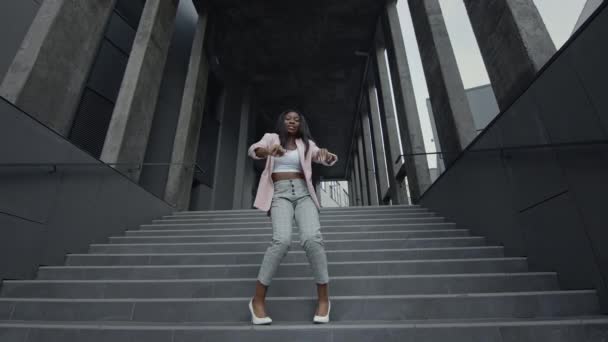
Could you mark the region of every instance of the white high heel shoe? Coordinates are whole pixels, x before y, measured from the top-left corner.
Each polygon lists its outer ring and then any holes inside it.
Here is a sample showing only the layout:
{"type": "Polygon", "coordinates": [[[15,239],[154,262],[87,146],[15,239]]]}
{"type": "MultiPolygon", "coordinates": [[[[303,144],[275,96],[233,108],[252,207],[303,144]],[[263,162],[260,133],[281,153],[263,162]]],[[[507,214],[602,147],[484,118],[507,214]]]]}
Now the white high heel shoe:
{"type": "Polygon", "coordinates": [[[314,323],[328,323],[329,321],[329,316],[331,308],[331,303],[329,300],[328,305],[328,311],[326,316],[322,316],[314,315],[313,320],[314,323]]]}
{"type": "Polygon", "coordinates": [[[261,318],[256,316],[254,312],[252,304],[253,298],[252,298],[249,303],[249,308],[251,315],[252,319],[252,323],[255,325],[264,325],[271,324],[272,320],[269,316],[261,318]]]}

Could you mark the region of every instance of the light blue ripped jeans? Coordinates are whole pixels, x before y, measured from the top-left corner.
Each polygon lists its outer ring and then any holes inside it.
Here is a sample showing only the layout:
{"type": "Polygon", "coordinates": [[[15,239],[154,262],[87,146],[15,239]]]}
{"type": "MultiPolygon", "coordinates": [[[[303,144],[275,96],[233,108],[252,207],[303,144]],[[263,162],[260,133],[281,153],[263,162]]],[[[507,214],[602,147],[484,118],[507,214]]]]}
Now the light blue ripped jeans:
{"type": "Polygon", "coordinates": [[[317,284],[324,284],[329,282],[327,266],[327,260],[322,237],[320,230],[319,212],[310,195],[305,180],[301,179],[293,179],[274,182],[274,193],[270,210],[271,214],[273,233],[271,242],[265,253],[257,279],[266,286],[270,285],[273,277],[280,263],[289,250],[292,241],[294,215],[299,231],[300,244],[305,251],[313,272],[314,278],[317,284]]]}

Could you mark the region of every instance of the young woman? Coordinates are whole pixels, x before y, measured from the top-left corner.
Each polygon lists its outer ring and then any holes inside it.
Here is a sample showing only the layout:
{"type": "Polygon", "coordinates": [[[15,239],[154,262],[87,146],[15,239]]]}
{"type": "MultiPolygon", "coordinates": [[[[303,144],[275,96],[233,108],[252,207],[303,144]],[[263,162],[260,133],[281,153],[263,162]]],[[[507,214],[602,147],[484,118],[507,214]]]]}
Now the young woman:
{"type": "Polygon", "coordinates": [[[249,304],[253,324],[270,324],[273,320],[265,314],[265,298],[268,287],[280,263],[290,248],[292,233],[292,222],[294,215],[299,231],[300,244],[304,249],[311,265],[314,277],[317,284],[318,303],[313,322],[318,323],[329,323],[330,304],[328,294],[328,279],[327,262],[322,236],[320,231],[319,214],[320,206],[311,181],[311,161],[328,166],[334,165],[338,159],[336,155],[318,147],[311,139],[311,135],[305,119],[298,111],[288,110],[280,115],[277,122],[276,133],[266,133],[260,141],[250,146],[248,153],[254,159],[266,159],[266,166],[261,176],[254,205],[258,209],[270,212],[273,230],[271,245],[266,251],[257,278],[255,294],[249,304]]]}

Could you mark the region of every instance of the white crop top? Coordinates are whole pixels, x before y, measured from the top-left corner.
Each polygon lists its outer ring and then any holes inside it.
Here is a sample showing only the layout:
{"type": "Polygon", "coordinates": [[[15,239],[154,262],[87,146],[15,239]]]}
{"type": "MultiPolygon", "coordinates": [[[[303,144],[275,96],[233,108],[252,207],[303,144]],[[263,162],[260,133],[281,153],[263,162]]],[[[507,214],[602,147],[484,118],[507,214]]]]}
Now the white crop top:
{"type": "Polygon", "coordinates": [[[302,172],[302,168],[300,162],[299,154],[297,149],[293,150],[287,150],[285,154],[281,157],[274,157],[273,173],[282,172],[302,172]]]}

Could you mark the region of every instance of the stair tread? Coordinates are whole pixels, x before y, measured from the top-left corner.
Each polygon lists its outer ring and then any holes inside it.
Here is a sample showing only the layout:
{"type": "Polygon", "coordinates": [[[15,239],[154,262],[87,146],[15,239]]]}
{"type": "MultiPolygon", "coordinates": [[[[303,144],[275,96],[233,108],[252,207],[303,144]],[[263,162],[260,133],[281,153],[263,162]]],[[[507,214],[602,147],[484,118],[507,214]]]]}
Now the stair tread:
{"type": "MultiPolygon", "coordinates": [[[[363,250],[359,249],[331,250],[327,250],[326,253],[339,252],[346,252],[353,253],[362,252],[360,253],[369,252],[378,252],[401,251],[421,251],[444,250],[457,250],[480,249],[503,249],[503,246],[456,246],[454,247],[440,247],[418,248],[408,248],[386,249],[369,249],[363,250]]],[[[259,251],[255,252],[216,252],[194,253],[160,253],[154,252],[132,253],[102,253],[98,252],[90,253],[78,253],[68,254],[68,256],[93,256],[97,255],[110,256],[110,255],[117,256],[127,256],[131,255],[138,256],[148,256],[153,255],[166,256],[173,255],[177,256],[184,255],[224,255],[247,254],[264,254],[264,251],[259,251]]],[[[304,253],[304,250],[292,250],[288,253],[304,253]]]]}
{"type": "MultiPolygon", "coordinates": [[[[143,245],[150,246],[179,245],[204,245],[221,244],[219,245],[228,244],[267,244],[267,241],[241,241],[233,242],[229,241],[225,242],[222,241],[218,242],[201,242],[179,243],[132,243],[118,244],[108,243],[90,244],[95,247],[104,246],[139,246],[143,245]]],[[[342,242],[355,242],[367,241],[371,242],[386,241],[409,241],[448,240],[475,240],[484,239],[484,237],[476,236],[466,236],[462,237],[448,237],[408,238],[395,238],[389,239],[385,238],[381,239],[352,239],[330,240],[325,242],[331,243],[342,242]]],[[[292,240],[292,245],[298,241],[296,240],[292,240]]]]}
{"type": "MultiPolygon", "coordinates": [[[[456,223],[444,222],[428,222],[424,223],[416,223],[410,224],[406,223],[394,224],[362,225],[355,224],[351,225],[334,226],[328,225],[323,225],[322,229],[331,228],[337,228],[346,229],[354,227],[398,227],[405,228],[413,226],[415,227],[424,226],[456,226],[456,223]]],[[[241,227],[219,228],[210,228],[188,229],[166,229],[173,231],[193,231],[191,230],[201,231],[236,230],[272,229],[269,221],[267,227],[241,227]]],[[[128,232],[139,231],[162,231],[165,229],[145,229],[145,228],[169,226],[194,226],[201,225],[198,223],[178,223],[160,224],[144,224],[139,226],[144,229],[127,230],[128,232]]]]}
{"type": "MultiPolygon", "coordinates": [[[[362,261],[351,261],[333,262],[329,261],[328,264],[345,265],[358,264],[381,264],[404,263],[443,263],[456,262],[460,263],[473,262],[482,262],[486,261],[490,262],[513,261],[525,261],[528,259],[524,257],[502,257],[498,258],[478,258],[456,259],[432,259],[410,260],[396,260],[362,261]]],[[[194,268],[233,267],[250,267],[254,266],[259,267],[259,264],[255,263],[256,264],[211,264],[189,265],[132,265],[84,266],[41,266],[40,269],[115,269],[146,268],[194,268]]],[[[310,265],[307,263],[281,263],[281,266],[305,266],[310,265]]]]}
{"type": "MultiPolygon", "coordinates": [[[[468,298],[513,297],[536,296],[577,295],[595,295],[598,291],[591,289],[585,290],[556,290],[534,291],[508,292],[470,293],[448,293],[426,294],[409,294],[387,295],[364,295],[348,296],[332,295],[331,300],[339,301],[354,300],[379,299],[392,299],[396,300],[400,299],[443,298],[468,298]]],[[[229,301],[247,301],[252,297],[198,297],[194,298],[190,297],[184,298],[177,297],[173,298],[62,298],[40,297],[0,297],[0,302],[82,302],[86,303],[107,302],[206,302],[229,301]]],[[[265,298],[270,301],[316,300],[316,297],[306,296],[277,296],[269,295],[265,298]]]]}
{"type": "MultiPolygon", "coordinates": [[[[451,274],[424,274],[402,275],[382,275],[360,276],[335,276],[331,278],[334,280],[355,279],[409,279],[432,278],[466,278],[483,277],[487,278],[492,277],[506,277],[510,278],[519,277],[550,276],[557,276],[555,272],[521,272],[519,273],[473,273],[451,274]]],[[[29,284],[52,283],[145,283],[156,283],[161,282],[165,283],[174,282],[201,282],[224,281],[229,281],[233,282],[240,281],[255,281],[255,278],[195,278],[193,279],[145,279],[141,280],[135,279],[128,279],[118,280],[114,279],[104,280],[10,280],[4,280],[4,284],[29,284]]],[[[275,277],[274,280],[309,280],[313,277],[275,277]]]]}
{"type": "MultiPolygon", "coordinates": [[[[505,326],[584,324],[608,324],[608,316],[592,316],[556,317],[545,317],[518,319],[514,318],[502,319],[444,319],[422,320],[382,321],[336,321],[326,325],[311,325],[311,322],[288,322],[274,321],[271,325],[258,328],[265,329],[283,329],[287,328],[308,329],[361,328],[419,328],[464,327],[505,326]]],[[[137,322],[115,321],[92,322],[66,321],[61,322],[45,321],[0,321],[0,327],[33,327],[92,329],[124,328],[133,329],[150,329],[154,330],[175,329],[199,330],[216,329],[252,329],[250,322],[224,322],[220,323],[200,322],[191,322],[166,324],[155,322],[137,322]]]]}
{"type": "MultiPolygon", "coordinates": [[[[387,231],[364,231],[328,232],[323,232],[323,235],[334,235],[357,234],[393,234],[406,233],[410,234],[423,233],[454,232],[467,232],[467,229],[439,229],[435,230],[411,230],[401,231],[397,230],[387,231]]],[[[185,238],[208,237],[225,237],[248,236],[272,236],[272,233],[260,233],[258,234],[237,234],[215,235],[172,235],[150,236],[111,236],[111,238],[116,239],[158,238],[158,239],[165,238],[185,238]]],[[[298,235],[298,231],[291,234],[294,235],[298,235]]]]}

